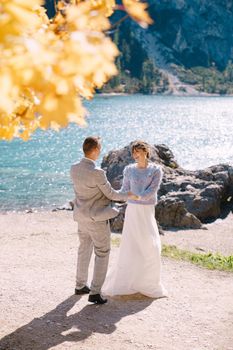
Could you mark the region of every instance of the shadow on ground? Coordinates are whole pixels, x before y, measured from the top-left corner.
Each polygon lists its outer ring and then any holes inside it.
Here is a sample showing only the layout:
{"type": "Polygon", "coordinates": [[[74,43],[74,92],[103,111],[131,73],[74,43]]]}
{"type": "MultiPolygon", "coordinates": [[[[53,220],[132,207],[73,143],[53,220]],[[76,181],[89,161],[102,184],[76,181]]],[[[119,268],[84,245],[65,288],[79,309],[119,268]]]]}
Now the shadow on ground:
{"type": "Polygon", "coordinates": [[[99,306],[99,305],[88,304],[80,311],[71,315],[67,315],[74,305],[79,302],[81,297],[75,296],[71,296],[65,300],[54,309],[42,316],[34,319],[32,321],[9,334],[0,340],[0,350],[47,350],[64,342],[79,342],[89,337],[94,333],[112,334],[117,328],[116,324],[124,317],[141,311],[150,305],[154,300],[148,298],[118,299],[111,299],[107,304],[99,306]]]}

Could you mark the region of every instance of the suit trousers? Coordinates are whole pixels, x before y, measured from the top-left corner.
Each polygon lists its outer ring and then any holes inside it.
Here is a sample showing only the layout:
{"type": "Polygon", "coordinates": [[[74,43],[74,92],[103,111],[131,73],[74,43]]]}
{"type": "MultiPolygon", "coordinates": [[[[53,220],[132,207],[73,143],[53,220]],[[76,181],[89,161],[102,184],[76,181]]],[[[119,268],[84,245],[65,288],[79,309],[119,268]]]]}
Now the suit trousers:
{"type": "Polygon", "coordinates": [[[76,283],[76,288],[79,289],[83,287],[87,284],[88,276],[88,270],[91,257],[94,248],[95,258],[93,276],[90,288],[91,289],[90,294],[100,294],[102,285],[103,285],[106,276],[108,265],[110,250],[110,243],[111,235],[109,221],[104,221],[96,222],[88,218],[83,218],[79,217],[78,222],[78,229],[79,243],[77,264],[76,283]]]}

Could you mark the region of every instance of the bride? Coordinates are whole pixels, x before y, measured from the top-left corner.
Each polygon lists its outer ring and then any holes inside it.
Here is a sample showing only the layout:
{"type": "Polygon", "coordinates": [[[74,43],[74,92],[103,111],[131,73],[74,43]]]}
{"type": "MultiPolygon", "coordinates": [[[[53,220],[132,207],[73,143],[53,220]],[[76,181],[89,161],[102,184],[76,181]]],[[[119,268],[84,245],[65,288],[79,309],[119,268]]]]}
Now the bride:
{"type": "Polygon", "coordinates": [[[161,244],[157,224],[154,215],[154,207],[157,201],[157,193],[162,177],[162,171],[160,166],[149,162],[149,148],[148,144],[142,141],[137,141],[133,143],[131,153],[136,163],[127,166],[124,170],[123,182],[121,191],[131,191],[140,197],[138,200],[128,200],[127,205],[124,224],[118,258],[116,266],[110,269],[105,281],[103,288],[103,293],[110,296],[117,295],[127,295],[136,293],[140,293],[149,297],[158,298],[166,296],[166,291],[161,282],[161,244]]]}

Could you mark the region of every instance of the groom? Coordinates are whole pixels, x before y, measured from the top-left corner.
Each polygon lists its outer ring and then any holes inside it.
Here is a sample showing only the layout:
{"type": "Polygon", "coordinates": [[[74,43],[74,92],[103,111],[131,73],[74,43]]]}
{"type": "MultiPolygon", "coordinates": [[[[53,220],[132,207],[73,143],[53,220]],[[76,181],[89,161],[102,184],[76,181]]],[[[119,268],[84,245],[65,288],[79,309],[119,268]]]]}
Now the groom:
{"type": "Polygon", "coordinates": [[[99,137],[87,137],[83,143],[83,150],[84,156],[79,163],[72,165],[71,170],[71,176],[74,188],[75,195],[74,212],[74,220],[78,222],[78,228],[79,242],[77,268],[75,295],[89,294],[88,301],[98,304],[103,304],[108,301],[101,296],[101,288],[104,282],[106,276],[110,250],[110,232],[109,219],[118,215],[118,211],[110,206],[111,201],[125,201],[129,198],[134,199],[138,198],[130,192],[126,193],[120,193],[112,188],[106,177],[105,171],[97,167],[95,163],[100,154],[101,148],[101,142],[99,137]],[[88,269],[93,248],[94,246],[95,258],[93,277],[90,288],[87,285],[88,269]]]}

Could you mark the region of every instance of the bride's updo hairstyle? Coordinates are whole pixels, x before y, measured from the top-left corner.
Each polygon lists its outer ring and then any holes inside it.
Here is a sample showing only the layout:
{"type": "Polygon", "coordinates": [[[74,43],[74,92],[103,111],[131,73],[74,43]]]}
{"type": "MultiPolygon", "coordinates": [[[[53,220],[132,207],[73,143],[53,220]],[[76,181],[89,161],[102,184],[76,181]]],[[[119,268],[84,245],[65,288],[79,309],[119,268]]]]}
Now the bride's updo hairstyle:
{"type": "Polygon", "coordinates": [[[139,150],[139,149],[143,150],[146,154],[147,159],[151,158],[150,157],[150,148],[149,144],[146,143],[146,142],[139,140],[136,141],[135,140],[131,146],[131,154],[133,154],[134,150],[139,150]]]}

